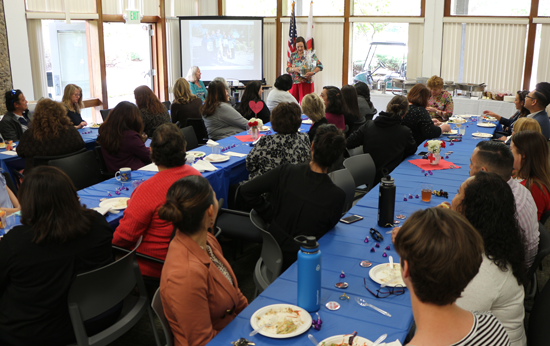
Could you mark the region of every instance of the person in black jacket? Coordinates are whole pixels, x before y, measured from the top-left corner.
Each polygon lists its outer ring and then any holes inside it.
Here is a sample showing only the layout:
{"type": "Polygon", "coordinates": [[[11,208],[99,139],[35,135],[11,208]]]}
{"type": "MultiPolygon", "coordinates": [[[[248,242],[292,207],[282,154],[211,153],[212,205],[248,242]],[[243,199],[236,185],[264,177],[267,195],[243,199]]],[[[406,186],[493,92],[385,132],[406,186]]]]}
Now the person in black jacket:
{"type": "Polygon", "coordinates": [[[388,103],[386,112],[381,112],[375,120],[369,120],[356,131],[352,133],[346,142],[346,148],[351,149],[363,145],[363,152],[371,155],[376,166],[376,173],[374,185],[380,182],[382,175],[382,169],[385,168],[390,172],[398,166],[404,158],[416,152],[416,144],[410,129],[401,124],[401,118],[408,112],[408,100],[403,96],[396,96],[388,103]]]}
{"type": "Polygon", "coordinates": [[[329,168],[340,156],[345,146],[345,140],[343,134],[333,125],[322,125],[317,129],[317,133],[311,147],[312,158],[311,162],[294,165],[290,164],[283,164],[241,186],[240,192],[245,201],[256,210],[269,225],[268,231],[272,234],[279,244],[283,253],[283,271],[296,261],[299,245],[292,239],[299,235],[314,236],[318,239],[335,226],[341,216],[346,196],[343,190],[336,186],[327,174],[329,168]],[[269,200],[264,196],[269,192],[269,200]]]}
{"type": "Polygon", "coordinates": [[[0,122],[0,133],[5,141],[11,140],[15,141],[19,141],[20,137],[22,136],[23,132],[27,130],[31,123],[28,115],[29,111],[27,105],[27,101],[21,90],[17,89],[6,91],[5,96],[6,106],[8,111],[4,116],[0,122]]]}
{"type": "Polygon", "coordinates": [[[264,124],[270,121],[270,115],[271,113],[265,103],[261,98],[262,92],[263,94],[262,86],[260,81],[250,81],[247,85],[243,94],[240,105],[238,110],[241,115],[248,120],[255,117],[255,116],[263,121],[264,124]],[[251,101],[255,102],[262,107],[260,111],[256,114],[250,107],[249,102],[251,101]]]}

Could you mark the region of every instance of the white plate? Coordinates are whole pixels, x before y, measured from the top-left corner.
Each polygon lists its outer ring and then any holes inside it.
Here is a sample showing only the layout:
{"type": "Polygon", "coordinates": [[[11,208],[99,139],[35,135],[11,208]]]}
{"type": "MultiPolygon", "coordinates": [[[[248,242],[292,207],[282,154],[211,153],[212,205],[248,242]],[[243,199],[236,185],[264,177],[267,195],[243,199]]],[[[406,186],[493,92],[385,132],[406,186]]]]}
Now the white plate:
{"type": "Polygon", "coordinates": [[[444,132],[441,134],[448,135],[455,135],[459,132],[456,130],[452,130],[448,132],[444,132]]]}
{"type": "Polygon", "coordinates": [[[196,158],[198,158],[202,157],[206,155],[205,152],[199,151],[190,151],[185,154],[187,155],[192,155],[196,158]]]}
{"type": "Polygon", "coordinates": [[[492,123],[477,123],[477,126],[482,127],[489,128],[496,127],[496,124],[492,123]]]}
{"type": "Polygon", "coordinates": [[[313,124],[312,120],[308,119],[304,120],[302,120],[302,123],[305,124],[313,124]]]}
{"type": "Polygon", "coordinates": [[[230,159],[230,156],[223,155],[219,154],[211,154],[207,156],[203,159],[213,163],[219,163],[227,161],[230,159]]]}
{"type": "Polygon", "coordinates": [[[389,287],[394,287],[397,285],[406,286],[402,279],[401,274],[401,269],[399,263],[394,263],[394,267],[392,272],[390,272],[390,267],[389,263],[384,263],[378,265],[374,267],[369,271],[369,275],[372,280],[379,284],[385,284],[389,287]]]}
{"type": "Polygon", "coordinates": [[[107,199],[101,202],[100,202],[99,206],[103,208],[107,208],[117,210],[122,210],[127,208],[127,201],[131,198],[124,197],[121,197],[117,198],[113,198],[107,199]]]}
{"type": "Polygon", "coordinates": [[[456,115],[456,117],[459,117],[467,119],[471,118],[472,116],[476,117],[478,115],[456,115]]]}
{"type": "Polygon", "coordinates": [[[97,124],[95,123],[89,126],[92,128],[99,128],[101,124],[97,124]]]}
{"type": "MultiPolygon", "coordinates": [[[[349,345],[347,343],[351,334],[348,334],[344,335],[337,335],[329,337],[325,339],[320,342],[320,345],[330,346],[332,344],[341,345],[345,343],[345,345],[349,345]]],[[[373,342],[365,338],[359,336],[355,336],[353,343],[353,346],[369,346],[373,344],[373,342]]]]}
{"type": "Polygon", "coordinates": [[[263,126],[260,130],[260,132],[266,132],[271,130],[271,128],[267,126],[263,126]]]}
{"type": "Polygon", "coordinates": [[[482,119],[486,121],[492,122],[496,122],[497,120],[496,118],[489,116],[482,116],[482,119]]]}
{"type": "Polygon", "coordinates": [[[267,323],[271,322],[275,313],[277,316],[274,325],[271,327],[262,328],[258,333],[267,337],[274,338],[290,338],[302,334],[311,328],[312,323],[312,319],[309,313],[305,310],[297,306],[288,304],[274,304],[262,308],[256,311],[252,316],[250,321],[251,327],[255,330],[267,323]],[[283,321],[285,317],[292,320],[297,326],[296,330],[287,334],[277,334],[276,331],[277,325],[283,321]],[[296,312],[285,312],[289,309],[296,312]]]}
{"type": "Polygon", "coordinates": [[[475,137],[486,138],[492,138],[493,136],[492,134],[476,132],[471,135],[475,137]]]}

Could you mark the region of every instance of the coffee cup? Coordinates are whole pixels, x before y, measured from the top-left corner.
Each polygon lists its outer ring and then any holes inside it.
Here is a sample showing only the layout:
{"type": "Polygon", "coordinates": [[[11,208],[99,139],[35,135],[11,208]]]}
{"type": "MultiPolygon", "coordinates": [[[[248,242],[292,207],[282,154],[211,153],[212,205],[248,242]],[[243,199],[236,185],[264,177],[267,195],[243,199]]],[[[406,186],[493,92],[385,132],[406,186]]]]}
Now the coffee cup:
{"type": "Polygon", "coordinates": [[[115,179],[121,182],[127,182],[131,180],[131,168],[125,167],[124,168],[120,168],[120,170],[115,173],[115,179]]]}

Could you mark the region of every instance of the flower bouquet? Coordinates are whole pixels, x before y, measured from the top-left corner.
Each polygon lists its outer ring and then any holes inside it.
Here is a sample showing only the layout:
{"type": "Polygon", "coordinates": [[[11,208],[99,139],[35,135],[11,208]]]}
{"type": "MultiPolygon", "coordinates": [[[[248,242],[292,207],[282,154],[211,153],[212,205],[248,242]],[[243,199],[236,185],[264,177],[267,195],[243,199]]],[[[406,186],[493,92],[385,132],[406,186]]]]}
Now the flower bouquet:
{"type": "Polygon", "coordinates": [[[255,118],[251,118],[248,122],[248,131],[252,139],[255,140],[259,137],[259,133],[261,129],[263,126],[263,122],[261,119],[255,118]]]}
{"type": "Polygon", "coordinates": [[[431,165],[438,165],[441,157],[440,154],[441,148],[445,148],[445,142],[440,140],[428,140],[423,146],[428,148],[427,149],[430,154],[429,153],[428,159],[431,165]]]}
{"type": "Polygon", "coordinates": [[[305,51],[304,54],[304,62],[301,67],[301,74],[303,77],[306,73],[310,72],[313,72],[316,67],[317,63],[317,62],[314,58],[315,50],[310,50],[312,51],[305,51]]]}

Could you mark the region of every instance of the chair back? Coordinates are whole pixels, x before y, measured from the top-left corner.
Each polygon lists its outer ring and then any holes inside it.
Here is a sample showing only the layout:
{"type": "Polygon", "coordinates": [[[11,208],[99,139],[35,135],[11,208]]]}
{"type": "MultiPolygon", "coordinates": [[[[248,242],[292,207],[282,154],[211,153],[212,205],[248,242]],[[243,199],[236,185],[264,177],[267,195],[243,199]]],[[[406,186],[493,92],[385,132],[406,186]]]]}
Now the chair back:
{"type": "Polygon", "coordinates": [[[532,265],[531,266],[528,273],[528,277],[534,275],[537,269],[545,258],[550,254],[550,232],[547,231],[543,224],[539,221],[539,242],[537,255],[536,255],[532,265]]]}
{"type": "Polygon", "coordinates": [[[100,110],[100,113],[103,120],[104,123],[107,118],[109,114],[112,109],[103,109],[105,110],[100,110]]]}
{"type": "Polygon", "coordinates": [[[199,144],[205,144],[209,138],[208,133],[206,127],[202,118],[188,118],[185,123],[183,127],[192,126],[195,132],[196,137],[198,140],[199,144]]]}
{"type": "MultiPolygon", "coordinates": [[[[136,246],[133,250],[119,260],[101,268],[85,273],[79,274],[72,284],[68,294],[68,300],[69,312],[78,345],[106,345],[112,342],[129,330],[139,321],[145,312],[150,312],[149,301],[146,290],[136,258],[135,253],[141,242],[141,236],[136,246]],[[139,296],[131,308],[124,309],[118,321],[106,329],[92,336],[88,336],[83,322],[110,310],[135,292],[136,285],[139,296]]],[[[156,342],[160,346],[156,328],[152,328],[156,342]]],[[[152,318],[150,313],[151,323],[152,318]]]]}
{"type": "Polygon", "coordinates": [[[165,110],[170,110],[171,104],[171,103],[168,99],[167,101],[164,101],[162,102],[163,106],[167,109],[165,110]]]}
{"type": "Polygon", "coordinates": [[[2,174],[4,177],[5,178],[7,187],[16,195],[17,195],[18,190],[15,185],[9,172],[4,171],[2,174]]]}
{"type": "Polygon", "coordinates": [[[173,336],[170,325],[164,313],[160,292],[160,288],[158,288],[155,293],[151,302],[151,306],[153,310],[159,319],[164,332],[165,337],[166,341],[166,346],[173,346],[173,336]]]}
{"type": "Polygon", "coordinates": [[[113,174],[113,172],[109,172],[101,149],[101,146],[97,146],[94,148],[94,152],[96,156],[96,158],[100,166],[101,172],[104,174],[109,174],[109,173],[113,174]]]}
{"type": "Polygon", "coordinates": [[[342,170],[335,171],[328,174],[334,184],[339,187],[345,192],[346,196],[346,201],[344,207],[343,214],[347,212],[353,205],[355,194],[355,183],[353,177],[350,172],[346,169],[340,169],[342,170]]]}
{"type": "Polygon", "coordinates": [[[86,151],[85,152],[64,158],[52,160],[48,160],[48,165],[59,168],[70,177],[77,190],[80,190],[103,181],[103,177],[101,173],[101,168],[93,151],[86,151]]]}
{"type": "Polygon", "coordinates": [[[550,210],[546,211],[541,217],[540,222],[544,225],[546,225],[546,222],[549,220],[550,216],[550,210]]]}
{"type": "Polygon", "coordinates": [[[271,233],[266,230],[270,227],[269,226],[254,209],[250,213],[250,219],[255,226],[260,230],[263,240],[260,260],[262,260],[267,270],[261,275],[268,285],[271,283],[281,274],[283,262],[283,256],[281,248],[271,233]]]}
{"type": "Polygon", "coordinates": [[[545,285],[541,293],[537,297],[535,301],[529,317],[528,328],[526,332],[527,336],[527,344],[530,346],[547,346],[550,339],[550,328],[548,328],[548,322],[550,319],[550,279],[545,285]]]}
{"type": "Polygon", "coordinates": [[[202,119],[199,115],[197,118],[197,116],[193,114],[192,113],[190,117],[190,113],[188,111],[184,110],[179,110],[176,115],[175,113],[172,118],[174,118],[174,116],[178,116],[175,118],[178,119],[179,125],[177,126],[181,127],[188,126],[187,123],[187,119],[202,119]]]}
{"type": "Polygon", "coordinates": [[[355,156],[357,155],[364,154],[363,150],[363,146],[361,144],[361,146],[351,149],[347,149],[349,154],[349,157],[355,156]]]}
{"type": "Polygon", "coordinates": [[[373,187],[376,173],[376,167],[374,162],[370,154],[360,154],[346,159],[344,162],[344,167],[349,170],[349,171],[353,177],[356,187],[363,185],[367,186],[366,192],[370,191],[373,187]]]}
{"type": "Polygon", "coordinates": [[[197,138],[194,130],[192,126],[188,126],[180,129],[181,132],[184,136],[187,144],[186,146],[186,150],[192,150],[198,147],[199,146],[197,138]]]}
{"type": "Polygon", "coordinates": [[[44,165],[48,165],[49,160],[53,160],[65,158],[76,155],[86,152],[86,148],[83,148],[75,152],[67,154],[54,156],[35,156],[33,159],[33,166],[35,167],[44,165]]]}

